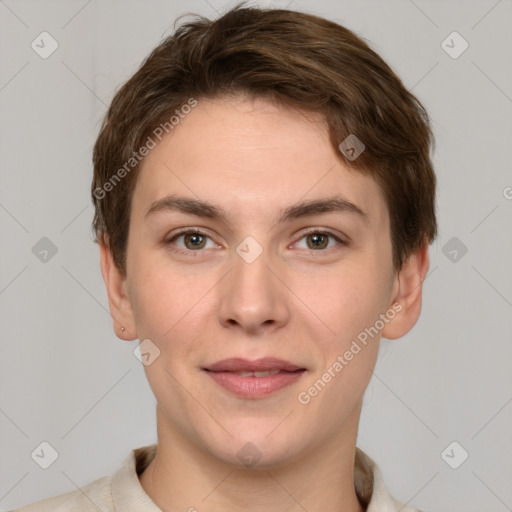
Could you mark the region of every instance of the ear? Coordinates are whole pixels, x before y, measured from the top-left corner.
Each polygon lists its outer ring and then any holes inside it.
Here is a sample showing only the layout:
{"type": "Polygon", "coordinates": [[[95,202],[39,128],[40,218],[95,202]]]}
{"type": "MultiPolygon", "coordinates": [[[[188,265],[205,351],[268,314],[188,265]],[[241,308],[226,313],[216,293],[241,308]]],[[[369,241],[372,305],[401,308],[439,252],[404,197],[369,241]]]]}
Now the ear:
{"type": "Polygon", "coordinates": [[[114,331],[117,337],[128,342],[138,337],[131,302],[127,290],[127,281],[115,264],[108,243],[105,239],[99,239],[101,271],[107,291],[111,316],[113,320],[113,325],[114,331]]]}
{"type": "Polygon", "coordinates": [[[416,323],[420,315],[422,302],[422,286],[429,267],[428,245],[426,242],[422,247],[410,256],[403,265],[401,269],[398,273],[393,287],[392,300],[390,305],[397,314],[386,324],[382,331],[382,337],[389,339],[396,339],[402,337],[411,330],[416,323]]]}

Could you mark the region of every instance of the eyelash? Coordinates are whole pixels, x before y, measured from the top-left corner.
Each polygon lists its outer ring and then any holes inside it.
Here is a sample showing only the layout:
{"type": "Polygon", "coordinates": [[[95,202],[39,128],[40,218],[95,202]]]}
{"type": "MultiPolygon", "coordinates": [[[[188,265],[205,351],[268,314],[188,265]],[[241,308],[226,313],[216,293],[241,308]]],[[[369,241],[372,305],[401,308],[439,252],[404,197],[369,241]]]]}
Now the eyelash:
{"type": "MultiPolygon", "coordinates": [[[[307,236],[313,234],[317,234],[326,235],[332,238],[338,242],[338,246],[348,246],[349,243],[330,232],[323,230],[320,228],[310,228],[303,233],[296,243],[298,242],[307,236]]],[[[164,241],[164,245],[172,245],[173,242],[181,236],[189,234],[197,234],[208,238],[211,240],[210,236],[204,232],[198,229],[185,229],[174,234],[171,238],[164,241]]],[[[196,256],[203,252],[200,248],[196,251],[174,247],[173,250],[179,253],[183,254],[196,256]]],[[[311,252],[326,252],[335,247],[330,247],[332,248],[315,250],[313,249],[305,249],[311,252]]]]}

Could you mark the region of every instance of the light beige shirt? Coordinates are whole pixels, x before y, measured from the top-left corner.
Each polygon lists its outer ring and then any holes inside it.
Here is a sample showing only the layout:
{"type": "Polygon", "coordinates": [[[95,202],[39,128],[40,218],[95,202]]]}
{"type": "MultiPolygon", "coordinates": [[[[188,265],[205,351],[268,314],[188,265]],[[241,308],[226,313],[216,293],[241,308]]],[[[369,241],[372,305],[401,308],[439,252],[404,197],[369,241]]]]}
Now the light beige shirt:
{"type": "MultiPolygon", "coordinates": [[[[100,478],[80,489],[32,503],[12,512],[96,512],[100,511],[105,512],[162,512],[145,492],[140,483],[138,477],[155,456],[157,444],[134,449],[114,475],[100,478]]],[[[361,501],[366,504],[366,512],[420,512],[418,509],[406,506],[394,499],[388,492],[385,486],[381,472],[375,462],[361,450],[356,447],[354,474],[356,492],[361,501]]]]}

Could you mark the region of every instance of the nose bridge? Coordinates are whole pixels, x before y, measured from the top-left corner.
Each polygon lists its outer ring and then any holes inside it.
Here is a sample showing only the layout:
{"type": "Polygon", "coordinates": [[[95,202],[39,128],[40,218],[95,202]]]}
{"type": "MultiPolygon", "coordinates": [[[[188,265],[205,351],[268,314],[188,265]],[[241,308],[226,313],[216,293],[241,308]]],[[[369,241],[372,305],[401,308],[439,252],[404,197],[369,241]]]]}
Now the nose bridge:
{"type": "Polygon", "coordinates": [[[232,271],[223,288],[220,300],[219,319],[224,325],[236,323],[242,328],[253,331],[264,325],[282,325],[288,316],[288,308],[282,283],[273,275],[276,271],[271,252],[258,243],[253,237],[247,237],[236,248],[232,256],[233,266],[232,271]]]}

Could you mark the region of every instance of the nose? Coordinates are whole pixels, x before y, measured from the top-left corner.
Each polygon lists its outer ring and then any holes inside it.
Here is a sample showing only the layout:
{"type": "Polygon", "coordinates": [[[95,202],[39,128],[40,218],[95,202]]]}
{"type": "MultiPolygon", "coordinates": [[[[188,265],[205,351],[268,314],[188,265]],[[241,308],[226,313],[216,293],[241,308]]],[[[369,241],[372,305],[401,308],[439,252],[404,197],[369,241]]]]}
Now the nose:
{"type": "Polygon", "coordinates": [[[233,268],[222,282],[219,290],[220,296],[218,315],[219,320],[223,327],[236,328],[245,333],[253,335],[264,334],[282,327],[288,322],[290,315],[290,302],[289,291],[281,274],[278,267],[272,263],[267,251],[263,251],[254,261],[245,259],[237,253],[233,253],[233,268]]]}

